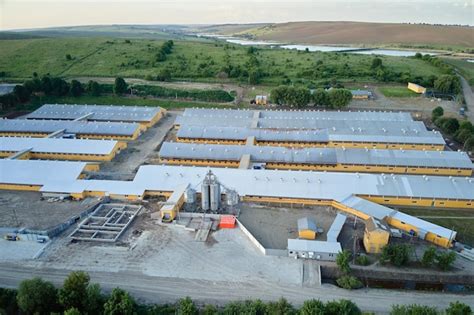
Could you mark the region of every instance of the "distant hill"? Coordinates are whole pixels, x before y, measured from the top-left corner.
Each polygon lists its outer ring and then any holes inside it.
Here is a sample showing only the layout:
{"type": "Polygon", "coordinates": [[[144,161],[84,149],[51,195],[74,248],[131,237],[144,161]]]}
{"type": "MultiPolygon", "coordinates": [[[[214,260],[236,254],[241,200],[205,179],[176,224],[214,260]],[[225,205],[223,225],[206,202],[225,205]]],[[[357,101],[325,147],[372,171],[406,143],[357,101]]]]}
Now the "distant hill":
{"type": "MultiPolygon", "coordinates": [[[[287,23],[267,24],[255,27],[240,25],[240,31],[234,31],[233,34],[258,39],[295,43],[318,44],[371,45],[384,45],[443,46],[474,47],[474,27],[413,24],[379,23],[351,22],[291,22],[287,23]]],[[[224,24],[221,29],[223,34],[229,34],[230,27],[224,24]]],[[[219,32],[219,25],[212,28],[219,32]]],[[[235,25],[233,29],[238,29],[235,25]]]]}

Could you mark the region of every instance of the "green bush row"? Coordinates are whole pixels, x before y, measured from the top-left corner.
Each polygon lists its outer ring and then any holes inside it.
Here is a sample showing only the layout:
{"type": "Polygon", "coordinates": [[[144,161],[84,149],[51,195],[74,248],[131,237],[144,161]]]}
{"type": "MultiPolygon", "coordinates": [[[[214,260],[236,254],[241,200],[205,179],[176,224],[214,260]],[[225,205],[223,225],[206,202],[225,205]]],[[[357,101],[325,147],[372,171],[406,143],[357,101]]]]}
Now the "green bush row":
{"type": "Polygon", "coordinates": [[[135,85],[133,88],[143,95],[151,95],[156,97],[177,98],[181,98],[190,99],[198,101],[215,102],[230,102],[234,100],[234,98],[229,92],[222,90],[188,90],[169,88],[158,86],[135,85]]]}

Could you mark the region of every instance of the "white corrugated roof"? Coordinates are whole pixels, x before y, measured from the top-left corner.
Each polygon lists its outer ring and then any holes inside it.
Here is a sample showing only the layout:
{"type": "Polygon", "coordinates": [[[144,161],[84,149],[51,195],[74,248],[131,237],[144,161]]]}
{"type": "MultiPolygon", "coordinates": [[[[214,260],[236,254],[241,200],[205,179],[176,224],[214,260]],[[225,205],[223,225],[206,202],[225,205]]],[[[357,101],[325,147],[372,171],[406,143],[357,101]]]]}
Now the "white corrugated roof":
{"type": "Polygon", "coordinates": [[[270,146],[204,144],[164,142],[159,152],[161,158],[172,158],[206,160],[220,160],[239,161],[243,155],[249,154],[253,162],[269,162],[311,164],[338,164],[404,166],[415,166],[428,167],[472,169],[473,165],[469,157],[465,152],[439,151],[395,150],[369,149],[316,148],[290,148],[270,146]]]}
{"type": "Polygon", "coordinates": [[[328,242],[337,242],[337,239],[342,229],[347,218],[347,216],[340,213],[339,212],[330,227],[328,231],[326,236],[328,242]]]}
{"type": "MultiPolygon", "coordinates": [[[[399,122],[377,122],[363,123],[359,122],[352,126],[344,121],[339,121],[331,122],[321,129],[303,130],[282,130],[287,126],[284,122],[278,127],[269,127],[269,129],[259,128],[253,128],[234,126],[233,121],[226,122],[220,121],[219,126],[214,126],[212,122],[208,122],[203,119],[203,124],[193,125],[194,121],[187,124],[182,124],[177,133],[177,137],[182,138],[205,139],[238,140],[244,140],[253,135],[258,141],[319,142],[339,141],[354,142],[406,143],[437,144],[445,144],[443,137],[440,133],[426,130],[421,122],[411,122],[412,127],[405,126],[406,128],[401,127],[399,122]]],[[[237,125],[241,125],[240,121],[237,125]]]]}
{"type": "Polygon", "coordinates": [[[78,118],[88,114],[93,114],[86,120],[115,121],[140,122],[149,122],[161,111],[160,107],[131,106],[117,105],[83,105],[61,104],[45,104],[35,111],[26,116],[27,119],[58,119],[65,120],[78,118]]]}
{"type": "Polygon", "coordinates": [[[98,140],[76,139],[48,138],[37,138],[15,137],[0,137],[0,151],[10,151],[17,152],[30,147],[32,152],[47,153],[85,154],[103,155],[107,155],[111,153],[117,144],[119,142],[112,140],[98,140]]]}
{"type": "Polygon", "coordinates": [[[335,173],[295,171],[257,170],[193,167],[184,167],[149,165],[140,167],[133,181],[91,180],[77,179],[86,163],[73,162],[16,160],[0,160],[0,183],[11,184],[42,185],[41,192],[78,193],[85,191],[102,191],[110,194],[129,195],[143,195],[145,191],[173,191],[189,183],[192,188],[198,188],[210,168],[224,186],[236,190],[240,196],[254,196],[336,200],[376,218],[393,217],[440,235],[447,235],[450,231],[419,219],[408,221],[412,216],[402,215],[394,210],[352,195],[393,196],[423,198],[474,200],[474,180],[470,178],[454,178],[435,176],[430,177],[409,175],[393,176],[370,174],[335,173]]]}
{"type": "Polygon", "coordinates": [[[308,119],[331,120],[360,120],[371,121],[375,120],[392,121],[409,121],[413,119],[410,114],[406,112],[368,111],[336,111],[314,110],[259,110],[225,109],[210,109],[188,108],[183,114],[183,116],[187,116],[223,118],[252,118],[257,113],[258,116],[263,119],[308,119]]]}
{"type": "Polygon", "coordinates": [[[315,240],[292,239],[288,239],[288,243],[287,246],[288,250],[293,251],[300,251],[320,253],[336,254],[343,250],[339,242],[313,241],[315,240]]]}
{"type": "Polygon", "coordinates": [[[0,132],[23,133],[50,133],[64,129],[66,133],[79,134],[110,135],[131,136],[136,132],[139,127],[138,123],[101,122],[70,121],[50,120],[37,120],[15,119],[0,119],[0,132]]]}

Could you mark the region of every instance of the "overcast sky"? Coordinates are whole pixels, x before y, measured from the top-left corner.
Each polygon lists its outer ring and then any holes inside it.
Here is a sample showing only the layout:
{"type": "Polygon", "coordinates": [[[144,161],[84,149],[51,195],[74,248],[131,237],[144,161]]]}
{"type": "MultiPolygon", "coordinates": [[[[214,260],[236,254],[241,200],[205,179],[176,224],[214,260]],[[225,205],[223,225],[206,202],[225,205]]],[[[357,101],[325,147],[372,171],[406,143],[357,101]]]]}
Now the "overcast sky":
{"type": "Polygon", "coordinates": [[[465,24],[474,25],[474,0],[322,0],[289,0],[283,1],[255,0],[96,0],[0,0],[0,30],[57,26],[109,24],[197,24],[308,21],[354,21],[435,23],[448,24],[465,24]]]}

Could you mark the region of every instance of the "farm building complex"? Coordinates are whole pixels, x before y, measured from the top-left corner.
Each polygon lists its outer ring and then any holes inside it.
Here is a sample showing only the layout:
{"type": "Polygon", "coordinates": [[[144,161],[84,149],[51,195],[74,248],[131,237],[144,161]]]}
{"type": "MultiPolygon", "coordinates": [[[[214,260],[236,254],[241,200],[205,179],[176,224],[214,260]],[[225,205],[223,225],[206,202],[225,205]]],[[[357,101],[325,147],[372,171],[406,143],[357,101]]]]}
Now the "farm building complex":
{"type": "Polygon", "coordinates": [[[80,105],[45,105],[22,119],[0,120],[0,168],[0,189],[37,191],[43,195],[80,200],[89,197],[103,197],[138,202],[149,197],[159,197],[160,212],[153,213],[150,218],[170,222],[175,220],[188,203],[199,204],[195,209],[214,214],[225,205],[231,208],[240,202],[331,207],[339,211],[324,240],[320,239],[324,232],[319,226],[321,221],[306,217],[298,217],[298,239],[288,238],[285,251],[289,257],[333,260],[342,247],[337,240],[348,217],[361,219],[365,226],[363,244],[367,253],[378,253],[389,241],[392,228],[446,248],[451,247],[456,238],[456,231],[404,213],[392,207],[413,207],[459,209],[474,209],[474,180],[472,176],[473,165],[467,154],[462,152],[444,151],[445,143],[441,133],[427,130],[423,122],[413,120],[409,113],[381,112],[270,111],[187,109],[162,133],[162,140],[154,144],[158,158],[140,162],[126,177],[90,177],[89,170],[98,170],[98,162],[110,161],[122,151],[126,151],[141,134],[154,126],[167,113],[160,108],[152,108],[80,105]]]}

